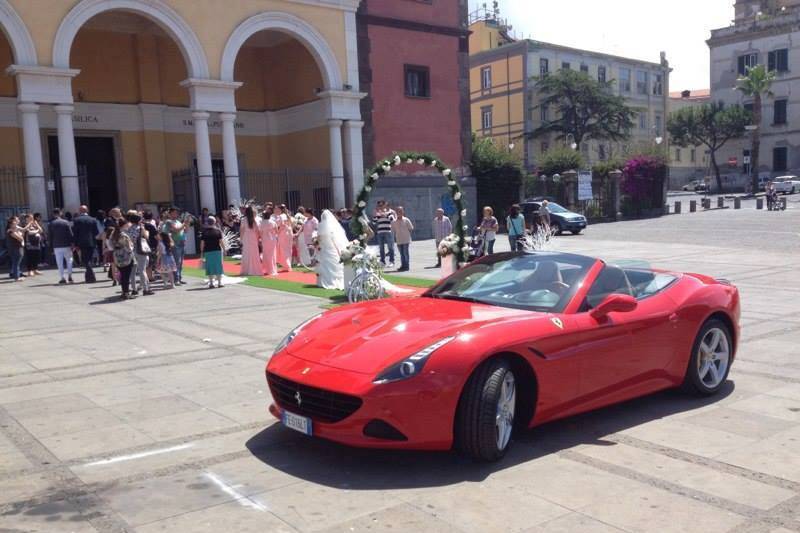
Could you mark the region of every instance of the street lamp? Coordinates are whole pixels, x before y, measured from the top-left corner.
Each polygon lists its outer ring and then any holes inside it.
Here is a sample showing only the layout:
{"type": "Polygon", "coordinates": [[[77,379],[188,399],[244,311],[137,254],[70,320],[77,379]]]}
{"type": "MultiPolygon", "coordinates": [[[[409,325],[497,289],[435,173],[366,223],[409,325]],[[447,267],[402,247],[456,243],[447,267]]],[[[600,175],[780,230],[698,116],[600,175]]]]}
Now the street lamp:
{"type": "Polygon", "coordinates": [[[515,143],[513,141],[509,143],[508,146],[509,151],[513,151],[515,147],[515,143]]]}

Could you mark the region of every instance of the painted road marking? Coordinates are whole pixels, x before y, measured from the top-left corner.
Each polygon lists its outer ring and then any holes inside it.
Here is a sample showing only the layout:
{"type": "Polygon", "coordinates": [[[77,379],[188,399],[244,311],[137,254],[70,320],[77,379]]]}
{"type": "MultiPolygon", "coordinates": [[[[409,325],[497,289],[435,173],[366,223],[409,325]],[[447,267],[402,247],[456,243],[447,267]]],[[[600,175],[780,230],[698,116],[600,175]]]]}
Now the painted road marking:
{"type": "Polygon", "coordinates": [[[114,463],[138,459],[161,454],[183,450],[192,447],[193,443],[184,444],[167,448],[153,450],[145,452],[119,456],[92,462],[84,465],[85,466],[101,466],[114,463]]]}
{"type": "Polygon", "coordinates": [[[203,475],[215,484],[218,488],[231,497],[241,505],[247,507],[263,512],[267,511],[267,507],[259,502],[253,500],[241,493],[237,491],[235,487],[228,484],[211,472],[207,472],[203,475]]]}

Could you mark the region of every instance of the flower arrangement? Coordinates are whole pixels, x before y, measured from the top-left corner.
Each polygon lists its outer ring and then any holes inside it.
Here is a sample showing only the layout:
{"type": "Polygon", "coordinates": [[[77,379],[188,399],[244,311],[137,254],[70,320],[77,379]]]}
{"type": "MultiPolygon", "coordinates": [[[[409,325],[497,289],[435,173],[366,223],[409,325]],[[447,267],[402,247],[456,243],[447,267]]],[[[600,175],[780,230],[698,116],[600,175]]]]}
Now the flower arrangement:
{"type": "Polygon", "coordinates": [[[360,241],[357,239],[348,243],[348,246],[341,252],[340,257],[340,262],[346,265],[352,264],[354,257],[364,252],[365,248],[360,241]]]}
{"type": "Polygon", "coordinates": [[[350,242],[346,248],[340,253],[340,260],[344,265],[352,268],[356,271],[360,271],[365,270],[382,276],[383,266],[376,255],[369,253],[363,245],[360,240],[357,239],[350,242]]]}
{"type": "Polygon", "coordinates": [[[300,213],[296,213],[291,220],[294,230],[294,231],[298,231],[302,228],[306,221],[306,217],[300,213]]]}
{"type": "Polygon", "coordinates": [[[469,255],[469,248],[466,244],[465,225],[462,220],[466,215],[465,200],[460,187],[451,169],[431,154],[412,152],[395,153],[392,157],[377,162],[375,166],[366,173],[364,186],[355,200],[354,214],[351,224],[352,231],[364,244],[368,237],[367,225],[363,221],[370,194],[378,180],[390,173],[394,167],[405,164],[415,164],[434,169],[444,177],[456,208],[457,218],[454,224],[455,232],[452,236],[459,243],[451,247],[450,254],[455,254],[460,266],[467,262],[469,255]]]}
{"type": "Polygon", "coordinates": [[[447,236],[439,243],[438,254],[441,257],[446,257],[450,255],[460,255],[464,246],[456,233],[447,236]]]}

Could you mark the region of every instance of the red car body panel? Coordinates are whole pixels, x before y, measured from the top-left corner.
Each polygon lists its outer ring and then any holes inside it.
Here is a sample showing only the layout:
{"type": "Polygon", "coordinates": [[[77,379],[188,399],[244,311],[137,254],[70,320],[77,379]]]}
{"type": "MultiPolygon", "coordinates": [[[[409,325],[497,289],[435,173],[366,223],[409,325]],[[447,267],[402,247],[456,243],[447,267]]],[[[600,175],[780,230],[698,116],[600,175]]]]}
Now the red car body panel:
{"type": "MultiPolygon", "coordinates": [[[[696,335],[708,317],[717,314],[731,324],[735,347],[739,337],[740,302],[737,289],[730,284],[695,274],[674,274],[678,278],[662,292],[640,300],[634,312],[612,313],[599,320],[579,310],[588,290],[605,264],[597,260],[561,314],[551,314],[467,302],[420,297],[388,299],[341,307],[330,311],[303,327],[289,345],[270,359],[266,371],[304,385],[362,398],[362,406],[342,421],[331,423],[313,420],[313,435],[355,446],[387,448],[448,449],[453,445],[454,418],[461,393],[472,371],[490,357],[509,353],[530,366],[538,385],[517,393],[530,396],[535,405],[529,427],[682,384],[696,335]],[[373,383],[383,370],[449,335],[456,338],[436,351],[428,360],[421,373],[409,379],[383,384],[373,383]],[[401,442],[364,436],[364,425],[375,419],[389,423],[407,438],[401,442]]],[[[283,409],[273,403],[269,410],[279,418],[283,409]]]]}

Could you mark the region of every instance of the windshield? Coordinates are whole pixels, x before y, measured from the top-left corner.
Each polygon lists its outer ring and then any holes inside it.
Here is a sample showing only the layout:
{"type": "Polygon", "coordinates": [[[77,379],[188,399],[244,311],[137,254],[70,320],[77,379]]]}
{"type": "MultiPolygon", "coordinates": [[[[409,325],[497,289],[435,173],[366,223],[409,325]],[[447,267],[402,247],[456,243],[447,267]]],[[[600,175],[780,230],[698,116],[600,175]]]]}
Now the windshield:
{"type": "Polygon", "coordinates": [[[569,211],[565,208],[558,204],[553,202],[549,202],[547,206],[549,212],[552,213],[568,213],[569,211]]]}
{"type": "Polygon", "coordinates": [[[541,312],[562,312],[584,279],[595,259],[571,254],[519,252],[489,255],[463,268],[424,294],[425,297],[459,300],[541,312]]]}

